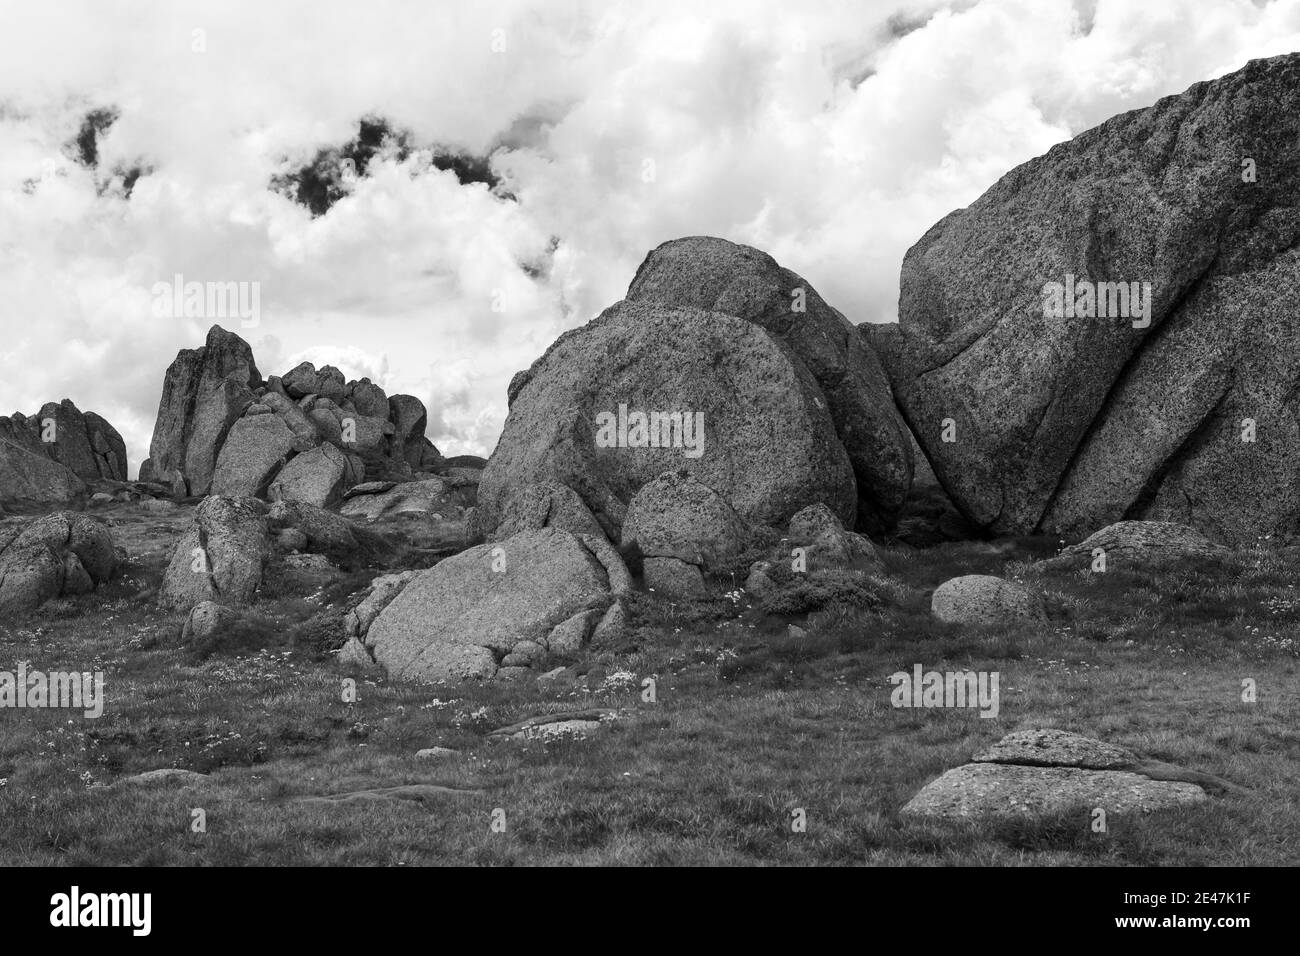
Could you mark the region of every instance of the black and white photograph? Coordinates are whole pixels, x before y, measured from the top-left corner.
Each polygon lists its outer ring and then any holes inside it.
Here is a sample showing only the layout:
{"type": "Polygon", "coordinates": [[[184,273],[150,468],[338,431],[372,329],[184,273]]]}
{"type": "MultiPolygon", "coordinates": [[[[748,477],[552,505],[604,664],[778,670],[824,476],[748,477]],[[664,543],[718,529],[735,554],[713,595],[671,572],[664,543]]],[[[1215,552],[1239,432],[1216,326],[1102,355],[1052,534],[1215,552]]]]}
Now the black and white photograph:
{"type": "Polygon", "coordinates": [[[0,862],[14,885],[43,880],[32,924],[141,938],[178,907],[114,885],[150,871],[161,893],[213,869],[484,868],[887,868],[899,888],[954,867],[989,894],[1018,870],[1044,893],[1085,871],[1108,874],[1087,913],[1112,939],[1165,927],[1241,942],[1254,924],[1249,879],[1300,861],[1300,0],[222,0],[0,0],[0,862]]]}

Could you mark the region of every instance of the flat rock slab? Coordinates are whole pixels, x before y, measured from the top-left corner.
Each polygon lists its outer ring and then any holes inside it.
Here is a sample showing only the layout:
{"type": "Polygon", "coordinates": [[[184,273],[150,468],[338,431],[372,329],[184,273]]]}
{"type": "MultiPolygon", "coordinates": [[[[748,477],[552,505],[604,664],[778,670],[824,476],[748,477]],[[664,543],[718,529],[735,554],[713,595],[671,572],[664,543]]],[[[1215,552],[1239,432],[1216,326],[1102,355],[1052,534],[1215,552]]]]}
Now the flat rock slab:
{"type": "Polygon", "coordinates": [[[537,715],[488,733],[488,739],[493,740],[513,739],[520,740],[569,736],[586,737],[598,732],[603,722],[617,716],[617,711],[607,708],[593,708],[582,710],[537,715]]]}
{"type": "Polygon", "coordinates": [[[176,768],[163,768],[141,773],[124,779],[120,782],[125,785],[138,786],[191,785],[202,783],[210,779],[208,775],[194,771],[176,768]]]}
{"type": "Polygon", "coordinates": [[[360,803],[380,801],[404,801],[419,802],[447,795],[474,795],[484,792],[477,789],[458,788],[431,784],[411,784],[388,787],[365,789],[334,794],[305,796],[295,798],[290,802],[313,805],[330,805],[348,803],[360,803]]]}
{"type": "Polygon", "coordinates": [[[1154,780],[1140,774],[1125,771],[987,763],[974,763],[951,769],[925,787],[902,808],[902,814],[959,820],[972,819],[999,820],[1048,817],[1068,812],[1101,808],[1112,816],[1201,804],[1208,799],[1204,789],[1192,783],[1154,780]]]}
{"type": "Polygon", "coordinates": [[[1132,769],[1141,762],[1137,756],[1124,748],[1063,730],[1046,729],[1014,732],[971,758],[974,763],[995,763],[1031,766],[1055,766],[1097,770],[1132,769]]]}
{"type": "Polygon", "coordinates": [[[416,752],[415,757],[422,759],[447,759],[460,756],[460,752],[454,749],[436,746],[435,747],[423,748],[416,752]]]}

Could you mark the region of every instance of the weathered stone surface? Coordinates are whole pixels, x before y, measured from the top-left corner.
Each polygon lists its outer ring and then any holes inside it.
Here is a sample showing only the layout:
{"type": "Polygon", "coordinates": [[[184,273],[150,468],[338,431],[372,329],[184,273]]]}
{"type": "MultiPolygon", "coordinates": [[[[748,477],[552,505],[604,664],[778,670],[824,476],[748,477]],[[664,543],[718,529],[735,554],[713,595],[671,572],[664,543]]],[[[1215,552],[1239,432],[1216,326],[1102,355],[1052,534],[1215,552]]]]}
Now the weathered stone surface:
{"type": "MultiPolygon", "coordinates": [[[[127,477],[127,462],[125,445],[119,433],[102,417],[92,412],[82,413],[71,400],[65,399],[58,403],[46,403],[35,416],[24,421],[35,441],[25,446],[30,450],[37,451],[65,466],[84,481],[91,482],[100,479],[125,481],[127,477]]],[[[0,422],[0,439],[11,430],[0,422]]]]}
{"type": "Polygon", "coordinates": [[[210,601],[202,601],[192,608],[182,628],[181,643],[187,645],[212,641],[218,638],[240,620],[240,613],[233,608],[210,601]]]}
{"type": "Polygon", "coordinates": [[[63,512],[42,517],[26,525],[9,547],[43,544],[61,553],[74,553],[96,584],[108,581],[115,569],[117,561],[114,542],[110,531],[101,521],[75,512],[63,512]]]}
{"type": "Polygon", "coordinates": [[[218,458],[212,481],[212,494],[236,497],[251,497],[263,495],[271,481],[295,449],[295,435],[280,417],[273,415],[243,417],[231,426],[218,458]]]}
{"type": "Polygon", "coordinates": [[[1195,784],[1181,781],[1157,781],[1133,772],[986,763],[972,763],[950,770],[926,786],[902,808],[901,814],[954,819],[987,819],[1044,818],[1077,811],[1083,821],[1094,808],[1101,808],[1109,815],[1122,815],[1194,805],[1207,801],[1205,790],[1195,784]]]}
{"type": "Polygon", "coordinates": [[[54,597],[88,593],[110,579],[116,568],[117,557],[111,533],[100,521],[78,513],[64,512],[45,516],[0,536],[0,614],[12,614],[31,611],[54,597]]]}
{"type": "Polygon", "coordinates": [[[240,337],[214,325],[209,331],[205,345],[197,350],[181,350],[167,371],[150,450],[151,473],[154,478],[166,482],[179,494],[204,495],[209,491],[218,453],[229,429],[254,399],[252,390],[262,384],[250,348],[240,337]]]}
{"type": "Polygon", "coordinates": [[[1038,729],[1014,732],[972,757],[972,762],[1005,763],[1033,766],[1062,766],[1096,770],[1133,769],[1141,762],[1135,754],[1124,748],[1098,740],[1058,729],[1038,729]]]}
{"type": "Polygon", "coordinates": [[[36,507],[65,505],[83,501],[88,493],[86,483],[102,480],[125,481],[127,469],[125,445],[120,435],[104,418],[92,412],[82,413],[70,399],[57,403],[46,403],[36,415],[29,417],[20,413],[0,418],[0,505],[26,509],[36,507]]]}
{"type": "Polygon", "coordinates": [[[825,500],[845,521],[853,520],[857,497],[853,473],[818,384],[802,363],[758,325],[729,315],[623,301],[586,325],[562,335],[532,367],[512,382],[513,399],[504,432],[482,476],[478,491],[483,528],[496,528],[511,490],[533,482],[553,480],[572,488],[607,530],[620,531],[627,504],[641,487],[668,469],[683,468],[724,497],[750,523],[781,524],[806,504],[825,500]],[[640,430],[616,425],[620,413],[688,414],[703,422],[704,441],[688,448],[680,433],[655,431],[661,447],[639,447],[640,430]]]}
{"type": "MultiPolygon", "coordinates": [[[[534,641],[527,640],[517,643],[512,649],[501,661],[501,667],[531,667],[545,656],[547,648],[534,641]]],[[[559,624],[558,628],[564,626],[559,624]]]]}
{"type": "Polygon", "coordinates": [[[359,604],[344,616],[344,633],[349,637],[364,638],[374,620],[401,591],[412,578],[416,575],[417,571],[405,571],[398,573],[378,576],[371,583],[369,592],[359,604]]]}
{"type": "Polygon", "coordinates": [[[389,448],[389,437],[393,432],[393,425],[385,419],[369,417],[355,412],[343,411],[339,418],[340,428],[339,446],[345,450],[363,455],[386,456],[389,448]]]}
{"type": "Polygon", "coordinates": [[[760,250],[712,237],[696,236],[669,241],[653,250],[642,263],[628,290],[627,300],[733,315],[759,325],[790,349],[810,370],[820,386],[856,477],[859,500],[858,519],[864,529],[875,532],[889,527],[904,503],[912,478],[911,439],[896,410],[888,379],[871,345],[842,314],[827,304],[810,284],[760,250]]]}
{"type": "Polygon", "coordinates": [[[265,562],[270,550],[267,522],[263,513],[264,505],[254,499],[214,496],[205,499],[195,510],[194,525],[179,541],[164,576],[158,599],[164,607],[187,610],[204,600],[235,606],[245,605],[252,600],[261,581],[265,562]]]}
{"type": "Polygon", "coordinates": [[[414,754],[418,759],[437,760],[443,760],[450,759],[460,756],[459,751],[449,748],[436,746],[419,750],[414,754]]]}
{"type": "Polygon", "coordinates": [[[525,639],[544,644],[554,627],[582,610],[604,606],[610,598],[607,572],[578,537],[557,528],[523,532],[498,544],[484,544],[448,558],[413,578],[371,624],[364,641],[391,677],[442,680],[494,676],[499,659],[525,639]]]}
{"type": "Polygon", "coordinates": [[[348,638],[338,652],[338,661],[341,665],[362,668],[376,667],[375,662],[370,651],[358,637],[353,636],[348,638]]]}
{"type": "Polygon", "coordinates": [[[14,547],[10,545],[0,556],[0,613],[12,614],[30,611],[58,595],[62,589],[65,572],[64,562],[58,554],[45,545],[14,547]]]}
{"type": "Polygon", "coordinates": [[[673,557],[649,557],[643,561],[643,574],[646,587],[660,596],[689,598],[703,596],[708,592],[699,566],[673,557]]]}
{"type": "Polygon", "coordinates": [[[0,507],[21,508],[45,505],[67,505],[85,499],[88,493],[86,483],[68,468],[36,452],[31,451],[0,438],[0,507]]]}
{"type": "Polygon", "coordinates": [[[461,515],[465,508],[473,505],[473,486],[459,479],[441,478],[428,479],[392,484],[387,490],[372,494],[356,493],[348,497],[341,509],[342,515],[372,519],[407,511],[438,512],[447,517],[461,515]]]}
{"type": "Polygon", "coordinates": [[[542,481],[528,484],[519,489],[508,492],[500,520],[494,529],[482,529],[490,540],[501,540],[525,530],[555,527],[578,534],[590,534],[603,536],[605,532],[579,496],[568,486],[556,481],[542,481]]]}
{"type": "Polygon", "coordinates": [[[1276,118],[1300,110],[1300,54],[1258,61],[1147,108],[1122,114],[1010,172],[975,203],[942,219],[906,254],[902,274],[899,330],[884,357],[901,407],[945,488],[968,518],[996,533],[1055,532],[1075,538],[1123,518],[1178,521],[1232,542],[1300,529],[1300,360],[1300,327],[1284,304],[1300,299],[1300,219],[1294,199],[1300,184],[1300,140],[1276,118]],[[1090,306],[1078,282],[1136,283],[1150,313],[1124,318],[1117,286],[1103,291],[1103,318],[1059,317],[1044,305],[1050,283],[1075,286],[1074,305],[1090,306]],[[1246,182],[1242,159],[1266,157],[1271,173],[1246,182]],[[956,441],[942,441],[945,419],[953,423],[956,441]],[[1242,441],[1252,422],[1256,440],[1242,441]]]}
{"type": "MultiPolygon", "coordinates": [[[[366,379],[346,383],[340,371],[327,365],[319,370],[305,362],[282,377],[273,376],[263,385],[247,344],[238,336],[214,325],[203,349],[181,351],[167,372],[150,457],[141,467],[141,477],[164,483],[176,497],[213,493],[233,495],[264,494],[280,463],[327,442],[343,452],[346,468],[341,483],[344,488],[370,477],[410,480],[414,469],[433,469],[442,459],[423,433],[427,417],[421,402],[409,396],[387,397],[382,388],[366,379]],[[220,462],[221,481],[214,487],[213,478],[220,462]],[[284,440],[281,427],[293,435],[291,441],[284,440]]],[[[117,456],[111,432],[87,416],[84,424],[91,450],[105,466],[117,456]]],[[[319,462],[322,451],[298,467],[319,462]]],[[[0,452],[6,434],[0,426],[0,452]]],[[[312,501],[319,500],[313,485],[312,501]]]]}
{"type": "Polygon", "coordinates": [[[630,633],[631,624],[629,615],[622,601],[616,600],[606,611],[594,628],[591,635],[589,643],[594,647],[599,648],[613,646],[625,639],[630,633]]]}
{"type": "Polygon", "coordinates": [[[790,519],[788,531],[789,545],[804,548],[808,571],[812,571],[832,567],[850,567],[877,572],[883,570],[883,563],[871,542],[855,532],[847,531],[826,505],[819,503],[802,510],[790,519]]]}
{"type": "Polygon", "coordinates": [[[121,783],[132,786],[191,786],[200,785],[210,779],[208,775],[194,771],[178,768],[162,768],[141,773],[125,778],[121,783]]]}
{"type": "Polygon", "coordinates": [[[304,361],[280,378],[280,383],[287,395],[296,400],[312,395],[318,395],[339,404],[344,400],[346,392],[346,383],[341,371],[331,366],[324,366],[318,371],[312,363],[304,361]]]}
{"type": "Polygon", "coordinates": [[[424,404],[414,396],[400,394],[389,397],[388,402],[389,407],[388,418],[395,426],[391,441],[392,455],[403,459],[416,468],[433,463],[441,458],[436,449],[426,438],[427,414],[424,404]]]}
{"type": "Polygon", "coordinates": [[[368,378],[362,378],[360,381],[348,384],[346,394],[356,411],[362,415],[374,418],[388,419],[390,412],[389,398],[381,387],[372,383],[368,378]]]}
{"type": "Polygon", "coordinates": [[[1107,571],[1129,567],[1151,566],[1182,559],[1221,560],[1232,555],[1228,548],[1211,541],[1195,529],[1175,523],[1147,521],[1124,521],[1110,525],[1078,544],[1064,548],[1060,554],[1039,564],[1053,567],[1090,566],[1097,548],[1104,552],[1107,571]]]}
{"type": "Polygon", "coordinates": [[[1043,617],[1041,601],[1019,584],[995,576],[985,575],[965,575],[946,581],[935,590],[931,603],[932,614],[945,623],[988,624],[1000,624],[1025,620],[1037,620],[1043,617]]]}
{"type": "Polygon", "coordinates": [[[294,500],[322,507],[338,500],[343,492],[346,478],[350,471],[345,453],[331,444],[325,443],[295,456],[281,469],[269,486],[268,495],[271,501],[294,500]]]}
{"type": "Polygon", "coordinates": [[[560,655],[573,655],[581,651],[597,622],[601,617],[603,612],[599,609],[590,609],[579,612],[554,627],[547,640],[547,649],[552,653],[560,655]]]}
{"type": "Polygon", "coordinates": [[[280,418],[293,434],[299,445],[304,448],[318,444],[322,439],[314,421],[303,411],[299,405],[280,393],[269,391],[259,400],[280,418]]]}
{"type": "Polygon", "coordinates": [[[671,557],[706,568],[722,566],[743,552],[748,545],[749,531],[745,523],[721,495],[686,472],[674,471],[662,474],[641,487],[629,504],[622,532],[622,547],[646,557],[671,557]]]}
{"type": "Polygon", "coordinates": [[[356,551],[359,546],[351,523],[346,517],[302,501],[290,500],[281,500],[272,505],[267,516],[268,527],[273,533],[292,528],[306,536],[305,549],[316,553],[340,555],[356,551]]]}

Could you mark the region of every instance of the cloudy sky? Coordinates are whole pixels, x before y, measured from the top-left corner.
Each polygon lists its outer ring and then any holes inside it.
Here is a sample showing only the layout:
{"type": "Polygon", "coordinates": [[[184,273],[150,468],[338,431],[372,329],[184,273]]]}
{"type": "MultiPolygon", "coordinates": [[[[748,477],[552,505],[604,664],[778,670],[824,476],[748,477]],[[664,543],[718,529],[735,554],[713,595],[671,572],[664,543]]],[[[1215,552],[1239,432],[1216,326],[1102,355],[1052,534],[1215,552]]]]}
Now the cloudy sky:
{"type": "Polygon", "coordinates": [[[430,407],[429,435],[445,454],[491,452],[504,419],[506,382],[559,335],[619,299],[647,250],[678,235],[712,234],[761,247],[806,278],[856,323],[895,320],[899,264],[907,248],[944,213],[968,204],[1007,170],[1112,115],[1241,67],[1248,59],[1300,50],[1300,0],[980,0],[944,4],[914,0],[696,0],[461,2],[148,2],[0,2],[0,413],[67,397],[108,417],[126,437],[133,473],[146,453],[165,368],[179,348],[199,346],[212,319],[157,316],[152,289],[179,273],[188,280],[260,283],[260,320],[255,329],[221,321],[250,340],[264,376],[309,359],[420,397],[430,407]],[[341,197],[321,216],[270,186],[272,180],[351,140],[367,115],[406,132],[411,150],[389,150],[338,183],[341,197]],[[429,160],[440,149],[487,157],[498,186],[466,182],[429,160]],[[117,116],[94,141],[94,163],[71,145],[92,110],[117,116]],[[144,169],[127,196],[125,173],[144,169]]]}

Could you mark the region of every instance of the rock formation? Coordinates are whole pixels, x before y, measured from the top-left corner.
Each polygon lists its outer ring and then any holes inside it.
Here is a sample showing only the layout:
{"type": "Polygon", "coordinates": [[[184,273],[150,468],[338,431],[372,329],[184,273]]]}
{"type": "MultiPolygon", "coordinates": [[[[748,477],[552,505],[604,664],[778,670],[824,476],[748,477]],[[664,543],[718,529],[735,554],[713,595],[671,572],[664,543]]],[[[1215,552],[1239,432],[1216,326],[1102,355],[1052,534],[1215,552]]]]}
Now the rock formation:
{"type": "Polygon", "coordinates": [[[440,681],[513,675],[512,669],[538,663],[545,654],[572,654],[585,644],[615,601],[631,585],[628,572],[609,543],[595,536],[580,537],[556,527],[525,531],[497,544],[483,544],[446,559],[410,579],[393,598],[388,594],[399,582],[385,581],[381,600],[387,601],[362,634],[359,621],[348,646],[354,655],[363,649],[394,678],[440,681]]]}
{"type": "Polygon", "coordinates": [[[102,417],[92,412],[82,413],[70,399],[57,403],[47,403],[33,417],[17,413],[0,419],[0,505],[28,508],[77,502],[88,494],[87,485],[101,480],[126,481],[127,461],[125,445],[119,433],[102,417]]]}
{"type": "Polygon", "coordinates": [[[318,505],[334,504],[351,487],[369,478],[405,480],[441,465],[442,458],[424,434],[427,415],[420,399],[407,395],[390,396],[368,379],[348,383],[337,369],[327,366],[318,370],[305,361],[282,377],[261,378],[247,342],[218,326],[211,327],[204,347],[181,351],[167,370],[149,457],[141,467],[141,479],[167,483],[178,496],[224,495],[288,498],[318,505]]]}
{"type": "Polygon", "coordinates": [[[1233,794],[1242,788],[1211,775],[1143,759],[1123,748],[1061,730],[1031,730],[1012,733],[985,751],[975,754],[970,763],[948,771],[918,792],[901,810],[901,815],[956,820],[1050,819],[1073,813],[1086,822],[1098,808],[1110,815],[1120,816],[1205,803],[1208,791],[1233,794]]]}
{"type": "Polygon", "coordinates": [[[975,203],[942,219],[908,252],[902,269],[899,328],[865,332],[881,348],[901,409],[947,491],[969,519],[996,534],[1056,532],[1078,538],[1125,517],[1177,521],[1235,541],[1300,528],[1300,331],[1293,312],[1300,295],[1300,220],[1294,198],[1300,186],[1300,137],[1278,118],[1300,110],[1300,53],[1251,62],[1241,70],[1114,118],[1008,173],[975,203]]]}
{"type": "Polygon", "coordinates": [[[270,550],[266,505],[256,499],[214,496],[205,499],[195,511],[193,525],[177,543],[164,576],[158,599],[161,605],[171,609],[188,611],[204,600],[236,607],[246,605],[255,597],[270,550]]]}
{"type": "Polygon", "coordinates": [[[858,497],[857,522],[862,529],[875,533],[891,526],[907,495],[913,474],[912,439],[896,410],[889,382],[874,350],[842,314],[827,304],[810,284],[760,250],[712,237],[689,237],[662,244],[646,257],[629,287],[626,300],[678,307],[690,307],[739,317],[760,326],[794,354],[811,372],[823,394],[837,433],[855,473],[858,497]]]}
{"type": "Polygon", "coordinates": [[[49,514],[22,525],[0,528],[0,614],[8,615],[32,610],[54,597],[88,593],[109,580],[116,570],[118,559],[111,533],[103,523],[94,518],[71,512],[49,514]]]}
{"type": "Polygon", "coordinates": [[[850,460],[837,436],[824,394],[807,368],[789,350],[758,325],[723,313],[626,301],[607,310],[587,325],[562,335],[529,370],[518,374],[510,386],[511,411],[496,449],[483,472],[479,489],[480,523],[489,534],[498,525],[514,491],[538,482],[555,481],[572,487],[611,538],[617,541],[629,501],[642,486],[669,469],[684,469],[721,495],[750,523],[781,524],[805,505],[823,500],[848,523],[857,511],[857,492],[850,460]]]}

